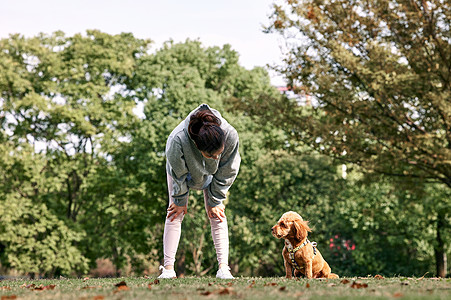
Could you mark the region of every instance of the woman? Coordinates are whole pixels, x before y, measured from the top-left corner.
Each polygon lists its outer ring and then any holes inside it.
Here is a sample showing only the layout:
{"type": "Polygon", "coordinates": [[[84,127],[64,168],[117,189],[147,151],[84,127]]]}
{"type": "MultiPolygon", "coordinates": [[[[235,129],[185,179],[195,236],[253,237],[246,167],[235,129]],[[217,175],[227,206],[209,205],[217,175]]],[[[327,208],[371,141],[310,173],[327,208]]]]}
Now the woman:
{"type": "Polygon", "coordinates": [[[239,168],[241,159],[238,151],[239,141],[237,132],[226,120],[222,118],[219,112],[210,108],[207,104],[203,104],[189,114],[187,118],[176,127],[169,136],[166,146],[167,162],[166,166],[169,195],[169,205],[165,223],[163,240],[164,260],[164,267],[160,266],[162,273],[158,278],[175,278],[176,274],[174,270],[175,257],[181,234],[181,224],[187,211],[189,189],[203,190],[205,208],[210,221],[212,237],[214,242],[219,266],[216,277],[223,279],[233,279],[228,263],[228,250],[229,245],[227,220],[224,212],[225,207],[222,203],[226,198],[226,194],[236,178],[239,168]]]}

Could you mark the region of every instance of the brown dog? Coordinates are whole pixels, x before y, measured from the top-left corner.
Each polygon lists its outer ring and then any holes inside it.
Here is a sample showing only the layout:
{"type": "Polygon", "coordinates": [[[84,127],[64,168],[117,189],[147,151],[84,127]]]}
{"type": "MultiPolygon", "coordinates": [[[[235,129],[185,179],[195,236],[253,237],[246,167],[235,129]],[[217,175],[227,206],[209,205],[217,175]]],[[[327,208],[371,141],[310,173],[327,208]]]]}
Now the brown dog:
{"type": "Polygon", "coordinates": [[[308,234],[311,230],[308,225],[308,221],[304,221],[298,213],[291,211],[284,213],[276,225],[272,227],[272,233],[277,239],[285,238],[285,245],[282,252],[287,278],[291,278],[293,267],[295,277],[299,277],[302,273],[308,278],[339,278],[339,276],[331,272],[331,269],[328,264],[323,258],[320,252],[316,248],[316,243],[311,243],[307,238],[308,234]]]}

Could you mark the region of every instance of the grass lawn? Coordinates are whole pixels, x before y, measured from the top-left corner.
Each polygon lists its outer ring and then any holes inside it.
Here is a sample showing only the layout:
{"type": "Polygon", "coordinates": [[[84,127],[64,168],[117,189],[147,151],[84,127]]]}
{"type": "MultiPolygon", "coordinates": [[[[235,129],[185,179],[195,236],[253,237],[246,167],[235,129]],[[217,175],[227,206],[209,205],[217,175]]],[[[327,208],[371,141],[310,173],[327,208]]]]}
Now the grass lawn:
{"type": "Polygon", "coordinates": [[[57,279],[23,280],[6,280],[0,281],[0,292],[1,300],[14,299],[138,299],[269,299],[384,299],[451,299],[451,279],[393,277],[395,278],[344,278],[332,280],[306,279],[293,279],[289,280],[281,277],[258,278],[248,277],[242,277],[232,280],[220,280],[210,277],[199,278],[195,277],[190,277],[175,279],[157,280],[153,277],[144,278],[128,277],[127,278],[57,279]]]}

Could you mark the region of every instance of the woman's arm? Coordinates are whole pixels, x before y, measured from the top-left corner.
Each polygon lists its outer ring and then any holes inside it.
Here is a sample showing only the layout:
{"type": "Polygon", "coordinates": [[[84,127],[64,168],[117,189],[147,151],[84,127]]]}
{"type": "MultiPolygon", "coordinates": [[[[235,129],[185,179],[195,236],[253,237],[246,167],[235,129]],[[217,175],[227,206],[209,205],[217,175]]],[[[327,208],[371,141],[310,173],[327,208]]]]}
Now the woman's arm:
{"type": "Polygon", "coordinates": [[[188,191],[189,192],[186,179],[188,172],[181,145],[180,140],[175,136],[168,144],[166,149],[167,163],[167,173],[171,176],[173,183],[173,188],[171,192],[171,196],[175,205],[180,206],[185,206],[187,202],[188,195],[188,191]]]}
{"type": "Polygon", "coordinates": [[[233,127],[227,138],[225,149],[221,157],[217,172],[213,176],[213,178],[208,190],[208,205],[212,207],[218,206],[220,204],[226,199],[226,194],[233,183],[238,173],[241,160],[239,152],[239,141],[238,134],[233,127]]]}

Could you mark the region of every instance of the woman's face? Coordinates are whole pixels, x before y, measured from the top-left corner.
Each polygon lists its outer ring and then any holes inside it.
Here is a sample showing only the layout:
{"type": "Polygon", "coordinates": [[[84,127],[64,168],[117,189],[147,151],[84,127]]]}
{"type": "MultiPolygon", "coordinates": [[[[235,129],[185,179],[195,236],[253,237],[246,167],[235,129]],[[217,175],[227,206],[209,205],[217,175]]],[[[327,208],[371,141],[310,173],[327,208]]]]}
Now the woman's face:
{"type": "Polygon", "coordinates": [[[201,153],[205,158],[210,159],[215,159],[215,160],[219,158],[219,157],[222,153],[224,150],[224,146],[217,151],[213,153],[209,153],[201,151],[201,153]]]}

